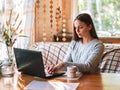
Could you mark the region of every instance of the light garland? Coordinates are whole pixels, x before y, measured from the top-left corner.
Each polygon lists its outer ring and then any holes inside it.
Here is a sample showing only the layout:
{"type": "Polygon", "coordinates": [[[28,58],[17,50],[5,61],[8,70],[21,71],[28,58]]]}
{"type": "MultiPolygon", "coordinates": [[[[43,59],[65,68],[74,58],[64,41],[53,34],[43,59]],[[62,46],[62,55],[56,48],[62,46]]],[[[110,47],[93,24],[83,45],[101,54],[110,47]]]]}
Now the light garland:
{"type": "Polygon", "coordinates": [[[53,2],[54,1],[50,0],[50,25],[51,29],[50,34],[50,41],[52,41],[52,39],[53,35],[52,37],[53,33],[52,31],[53,25],[53,2]]]}
{"type": "Polygon", "coordinates": [[[66,41],[66,20],[67,19],[63,18],[62,23],[62,33],[63,31],[62,36],[62,41],[66,41]]]}
{"type": "Polygon", "coordinates": [[[35,13],[35,41],[39,41],[40,37],[39,33],[40,35],[40,26],[41,28],[40,23],[40,3],[41,5],[40,0],[37,0],[35,6],[36,4],[35,13]]]}
{"type": "Polygon", "coordinates": [[[35,13],[36,11],[35,15],[36,13],[35,21],[36,19],[35,28],[35,41],[41,41],[39,40],[46,41],[53,41],[53,33],[55,33],[56,31],[57,37],[55,41],[60,41],[60,39],[58,35],[61,30],[62,30],[62,41],[66,41],[66,18],[64,7],[65,9],[65,5],[62,6],[62,2],[65,0],[60,1],[62,0],[55,0],[57,1],[51,0],[49,0],[49,2],[46,0],[36,0],[36,8],[35,13]],[[48,20],[50,21],[47,21],[48,20]],[[48,34],[50,35],[47,35],[48,34]]]}
{"type": "Polygon", "coordinates": [[[50,23],[52,25],[50,25],[52,29],[53,25],[53,2],[54,1],[50,0],[50,23]]]}
{"type": "Polygon", "coordinates": [[[65,9],[66,11],[65,7],[66,8],[64,4],[63,5],[64,2],[66,1],[62,0],[63,3],[62,3],[62,41],[66,41],[66,30],[67,32],[66,27],[66,16],[65,9]]]}
{"type": "MultiPolygon", "coordinates": [[[[56,30],[57,34],[56,41],[59,41],[59,36],[58,38],[59,31],[59,27],[61,15],[60,5],[58,8],[57,6],[56,13],[56,18],[55,16],[56,20],[56,30]]],[[[57,5],[58,5],[58,4],[57,3],[57,5]]]]}
{"type": "Polygon", "coordinates": [[[67,27],[66,22],[67,22],[66,19],[66,13],[65,12],[66,8],[64,3],[66,2],[63,0],[62,1],[62,41],[64,41],[65,43],[66,39],[66,30],[67,32],[66,27],[67,27]]]}
{"type": "Polygon", "coordinates": [[[43,22],[44,20],[43,29],[43,41],[46,41],[47,40],[46,35],[46,0],[44,0],[43,11],[43,20],[44,18],[43,22]]]}

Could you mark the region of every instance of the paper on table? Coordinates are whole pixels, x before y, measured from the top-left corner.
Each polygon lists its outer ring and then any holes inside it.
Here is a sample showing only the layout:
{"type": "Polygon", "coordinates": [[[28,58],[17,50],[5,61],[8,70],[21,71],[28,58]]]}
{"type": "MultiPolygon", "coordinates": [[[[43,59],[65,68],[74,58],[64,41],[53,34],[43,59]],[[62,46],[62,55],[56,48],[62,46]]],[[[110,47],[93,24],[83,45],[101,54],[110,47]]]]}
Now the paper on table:
{"type": "Polygon", "coordinates": [[[72,83],[58,82],[47,82],[34,80],[28,84],[24,89],[25,90],[41,90],[39,89],[46,90],[76,90],[78,86],[80,83],[72,83]]]}

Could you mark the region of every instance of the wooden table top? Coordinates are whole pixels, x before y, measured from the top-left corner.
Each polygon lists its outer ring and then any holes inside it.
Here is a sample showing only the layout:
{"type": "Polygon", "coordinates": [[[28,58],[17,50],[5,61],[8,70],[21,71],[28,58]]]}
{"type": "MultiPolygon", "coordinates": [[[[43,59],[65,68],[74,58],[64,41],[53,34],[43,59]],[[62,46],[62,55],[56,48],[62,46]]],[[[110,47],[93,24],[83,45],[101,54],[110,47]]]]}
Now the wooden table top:
{"type": "Polygon", "coordinates": [[[0,90],[24,90],[24,87],[29,84],[32,80],[48,81],[52,81],[55,82],[53,81],[57,82],[55,81],[62,82],[75,82],[79,83],[78,82],[80,83],[77,89],[78,90],[120,90],[120,74],[108,73],[101,73],[99,74],[86,74],[82,76],[79,80],[68,80],[52,79],[47,79],[35,78],[35,77],[24,74],[15,74],[14,81],[14,85],[12,86],[5,86],[4,84],[5,82],[3,77],[1,75],[0,78],[0,90]]]}

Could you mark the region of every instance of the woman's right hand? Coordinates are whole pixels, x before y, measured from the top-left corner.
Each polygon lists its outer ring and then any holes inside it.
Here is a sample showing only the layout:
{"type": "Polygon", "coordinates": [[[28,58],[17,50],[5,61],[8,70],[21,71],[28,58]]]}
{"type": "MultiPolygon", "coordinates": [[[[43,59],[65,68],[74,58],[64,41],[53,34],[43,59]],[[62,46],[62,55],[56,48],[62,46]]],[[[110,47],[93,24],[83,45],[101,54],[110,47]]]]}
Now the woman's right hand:
{"type": "Polygon", "coordinates": [[[58,64],[55,66],[46,66],[45,68],[48,74],[49,73],[50,74],[55,72],[62,68],[64,65],[63,61],[62,63],[58,64]]]}
{"type": "Polygon", "coordinates": [[[54,66],[46,66],[45,69],[48,74],[54,73],[56,71],[56,67],[54,66]]]}

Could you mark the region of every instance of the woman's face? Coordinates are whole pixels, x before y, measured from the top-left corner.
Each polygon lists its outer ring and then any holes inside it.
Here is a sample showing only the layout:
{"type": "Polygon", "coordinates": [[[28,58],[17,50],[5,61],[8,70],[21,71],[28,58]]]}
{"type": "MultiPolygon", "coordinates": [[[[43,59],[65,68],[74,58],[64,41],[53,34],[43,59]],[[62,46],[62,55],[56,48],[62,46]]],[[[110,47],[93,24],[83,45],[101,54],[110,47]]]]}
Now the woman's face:
{"type": "Polygon", "coordinates": [[[84,37],[90,35],[89,30],[91,30],[91,25],[86,25],[84,22],[77,20],[74,21],[75,30],[79,38],[80,37],[84,37]]]}

